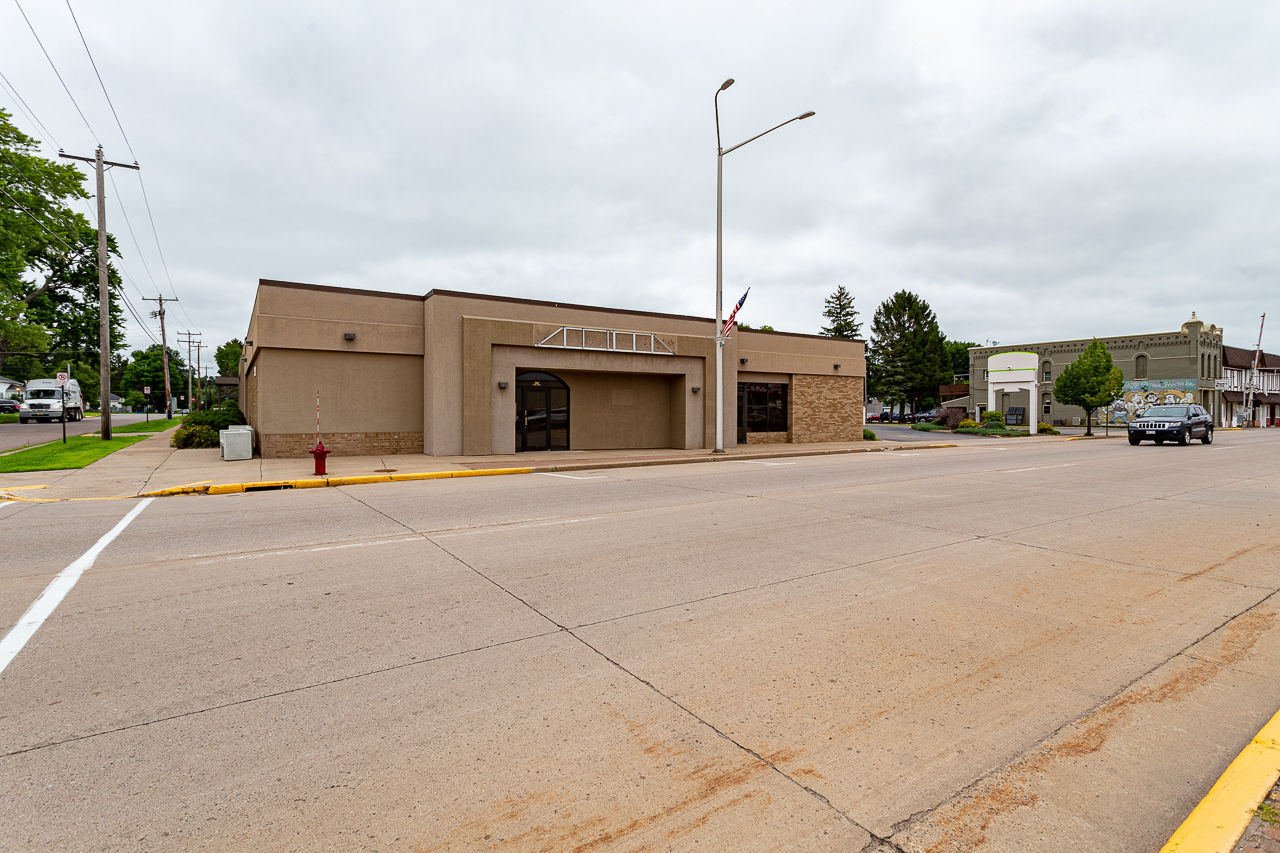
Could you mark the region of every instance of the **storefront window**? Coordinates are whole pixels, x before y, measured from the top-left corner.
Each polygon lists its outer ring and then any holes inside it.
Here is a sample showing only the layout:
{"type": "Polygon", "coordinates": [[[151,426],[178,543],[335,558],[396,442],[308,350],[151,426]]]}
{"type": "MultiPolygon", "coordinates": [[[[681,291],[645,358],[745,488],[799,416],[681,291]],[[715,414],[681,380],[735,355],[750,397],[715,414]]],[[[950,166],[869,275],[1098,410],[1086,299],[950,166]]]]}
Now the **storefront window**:
{"type": "Polygon", "coordinates": [[[738,428],[747,432],[784,432],[788,431],[787,416],[787,385],[782,383],[765,383],[745,382],[738,384],[738,428]]]}

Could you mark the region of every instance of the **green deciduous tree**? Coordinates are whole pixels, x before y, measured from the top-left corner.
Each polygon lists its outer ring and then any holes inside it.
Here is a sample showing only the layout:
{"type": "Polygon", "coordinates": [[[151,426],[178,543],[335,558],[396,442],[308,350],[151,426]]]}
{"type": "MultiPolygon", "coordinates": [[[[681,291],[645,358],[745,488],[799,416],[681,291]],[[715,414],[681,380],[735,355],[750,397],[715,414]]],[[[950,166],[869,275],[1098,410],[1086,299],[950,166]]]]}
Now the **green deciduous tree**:
{"type": "Polygon", "coordinates": [[[243,348],[242,342],[238,339],[233,339],[215,348],[215,359],[218,366],[220,375],[229,377],[238,376],[239,364],[243,348]]]}
{"type": "Polygon", "coordinates": [[[862,325],[858,319],[858,313],[854,306],[854,298],[843,285],[838,285],[836,290],[824,302],[823,315],[829,323],[821,328],[821,334],[830,337],[846,339],[855,339],[859,337],[862,325]]]}
{"type": "Polygon", "coordinates": [[[1114,365],[1111,355],[1102,342],[1095,338],[1085,351],[1071,364],[1065,367],[1054,383],[1054,395],[1063,404],[1082,407],[1086,415],[1086,435],[1091,435],[1091,419],[1094,411],[1110,405],[1122,395],[1124,381],[1122,369],[1114,365]]]}
{"type": "Polygon", "coordinates": [[[871,394],[892,405],[909,403],[915,412],[922,401],[935,399],[940,385],[951,376],[944,339],[933,311],[923,299],[907,291],[899,291],[879,306],[873,318],[868,356],[868,368],[871,394]]]}
{"type": "Polygon", "coordinates": [[[953,375],[953,380],[956,375],[967,375],[969,371],[969,348],[979,346],[973,342],[945,340],[944,344],[949,368],[953,375]]]}
{"type": "MultiPolygon", "coordinates": [[[[131,360],[125,368],[122,386],[125,391],[142,391],[144,387],[150,387],[151,392],[147,399],[153,410],[164,410],[164,391],[162,350],[160,344],[153,344],[145,350],[133,351],[131,360]]],[[[177,396],[186,394],[186,362],[175,349],[169,347],[170,393],[177,409],[177,396]]]]}
{"type": "MultiPolygon", "coordinates": [[[[84,176],[76,167],[39,157],[36,153],[38,142],[12,125],[8,111],[0,110],[0,337],[0,370],[10,354],[33,353],[41,366],[39,370],[26,360],[20,365],[26,373],[45,373],[57,362],[69,359],[98,362],[96,231],[83,214],[71,209],[72,202],[89,197],[83,185],[84,176]]],[[[123,343],[123,316],[112,310],[112,345],[123,343]]],[[[112,289],[118,293],[121,280],[114,269],[107,270],[112,289]]],[[[114,239],[108,238],[110,250],[115,251],[114,239]]]]}

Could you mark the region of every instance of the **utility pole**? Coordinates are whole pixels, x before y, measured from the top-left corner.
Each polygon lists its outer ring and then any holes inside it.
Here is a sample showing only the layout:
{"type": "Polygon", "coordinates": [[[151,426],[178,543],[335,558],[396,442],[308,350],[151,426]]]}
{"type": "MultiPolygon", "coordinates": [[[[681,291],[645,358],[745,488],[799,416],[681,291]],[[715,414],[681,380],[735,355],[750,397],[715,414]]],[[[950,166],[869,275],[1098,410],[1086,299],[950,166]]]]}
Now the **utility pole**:
{"type": "Polygon", "coordinates": [[[188,377],[187,400],[191,409],[190,402],[192,398],[192,347],[195,341],[194,336],[189,331],[178,335],[179,341],[187,345],[187,355],[188,377]],[[182,334],[186,334],[186,340],[182,342],[181,338],[182,334]]]}
{"type": "MultiPolygon", "coordinates": [[[[1265,323],[1265,312],[1261,319],[1258,342],[1251,370],[1247,382],[1244,398],[1244,409],[1247,427],[1253,420],[1254,391],[1259,390],[1260,380],[1258,369],[1262,354],[1261,342],[1265,323]]],[[[1266,418],[1261,418],[1259,422],[1265,425],[1266,418]]]]}
{"type": "Polygon", "coordinates": [[[68,155],[60,149],[59,157],[77,160],[94,164],[96,173],[97,204],[98,212],[97,218],[100,333],[100,381],[101,439],[108,442],[111,438],[110,395],[110,362],[112,350],[110,336],[110,306],[108,245],[105,218],[106,212],[104,178],[104,168],[117,167],[139,170],[139,165],[118,163],[104,160],[102,147],[98,146],[93,158],[68,155]]]}
{"type": "Polygon", "coordinates": [[[150,315],[159,318],[162,334],[162,354],[165,404],[167,419],[171,419],[173,415],[173,410],[170,391],[170,378],[165,321],[164,302],[169,301],[179,301],[175,298],[167,299],[161,295],[155,298],[144,298],[144,301],[158,301],[158,310],[150,315]]]}
{"type": "Polygon", "coordinates": [[[195,341],[196,353],[196,358],[197,368],[196,372],[197,392],[197,396],[200,402],[200,408],[203,408],[202,374],[200,366],[201,364],[201,351],[204,345],[200,340],[195,341]]]}

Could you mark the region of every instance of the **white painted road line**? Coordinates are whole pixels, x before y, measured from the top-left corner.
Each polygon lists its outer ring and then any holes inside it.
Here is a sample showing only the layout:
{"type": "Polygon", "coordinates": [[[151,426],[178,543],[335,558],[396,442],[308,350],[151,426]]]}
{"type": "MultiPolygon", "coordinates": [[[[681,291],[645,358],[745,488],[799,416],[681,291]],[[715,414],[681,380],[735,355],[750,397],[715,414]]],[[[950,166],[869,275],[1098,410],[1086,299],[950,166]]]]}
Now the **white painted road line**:
{"type": "Polygon", "coordinates": [[[0,501],[0,507],[7,505],[11,503],[14,503],[16,501],[8,500],[4,500],[0,501]]]}
{"type": "Polygon", "coordinates": [[[600,479],[607,478],[606,475],[576,476],[544,472],[534,472],[545,476],[549,476],[580,480],[600,479]]]}
{"type": "Polygon", "coordinates": [[[742,460],[738,460],[747,464],[770,465],[796,465],[796,462],[772,462],[764,461],[742,460]]]}
{"type": "Polygon", "coordinates": [[[91,567],[102,552],[155,498],[145,498],[85,553],[57,575],[0,643],[0,674],[4,670],[75,585],[83,573],[91,567]]]}
{"type": "Polygon", "coordinates": [[[1008,469],[1001,472],[1002,473],[1014,473],[1026,471],[1041,470],[1065,467],[1073,467],[1076,463],[1066,463],[1068,464],[1035,467],[1019,469],[1008,469]]]}
{"type": "MultiPolygon", "coordinates": [[[[235,560],[256,559],[289,554],[319,552],[407,542],[421,542],[426,540],[421,536],[410,536],[388,540],[348,543],[307,548],[300,548],[281,550],[277,551],[227,555],[198,561],[195,565],[207,565],[224,560],[235,560]]],[[[194,558],[203,555],[190,555],[194,558]]]]}

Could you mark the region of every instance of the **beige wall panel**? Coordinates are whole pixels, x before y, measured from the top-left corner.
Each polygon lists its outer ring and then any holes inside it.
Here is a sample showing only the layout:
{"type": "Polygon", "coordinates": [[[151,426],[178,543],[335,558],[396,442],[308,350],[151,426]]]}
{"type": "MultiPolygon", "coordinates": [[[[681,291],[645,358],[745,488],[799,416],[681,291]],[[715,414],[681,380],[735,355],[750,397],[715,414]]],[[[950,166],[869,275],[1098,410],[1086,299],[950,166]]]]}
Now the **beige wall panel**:
{"type": "Polygon", "coordinates": [[[579,373],[558,370],[557,374],[570,387],[570,450],[667,448],[671,446],[671,378],[666,376],[610,373],[579,373]]]}
{"type": "Polygon", "coordinates": [[[740,383],[746,382],[761,383],[766,383],[789,384],[791,378],[790,374],[782,373],[771,373],[753,372],[738,370],[736,380],[740,383]]]}
{"type": "Polygon", "coordinates": [[[283,287],[261,283],[255,307],[255,317],[258,321],[254,339],[256,346],[354,352],[380,352],[418,354],[423,353],[423,320],[421,297],[399,297],[368,293],[339,293],[309,288],[283,287]],[[356,334],[355,340],[348,342],[343,337],[348,331],[356,334]]]}
{"type": "MultiPolygon", "coordinates": [[[[545,370],[562,377],[571,390],[571,448],[576,449],[642,447],[700,447],[703,430],[701,392],[694,394],[691,388],[704,386],[704,359],[678,356],[630,355],[544,348],[491,345],[491,370],[487,387],[491,391],[490,452],[502,454],[515,452],[516,374],[528,370],[545,370]],[[623,380],[630,375],[657,374],[667,399],[662,408],[667,414],[662,439],[645,438],[643,443],[602,445],[594,427],[582,436],[592,447],[578,444],[578,418],[582,411],[576,389],[582,377],[593,373],[618,378],[617,388],[630,388],[623,380]],[[498,389],[498,382],[508,381],[508,389],[498,389]]],[[[639,441],[623,436],[620,441],[639,441]]]]}
{"type": "Polygon", "coordinates": [[[264,434],[315,433],[316,392],[321,392],[321,433],[421,433],[423,421],[422,392],[422,360],[421,356],[266,349],[260,351],[256,360],[258,369],[259,422],[254,428],[264,434]]]}

